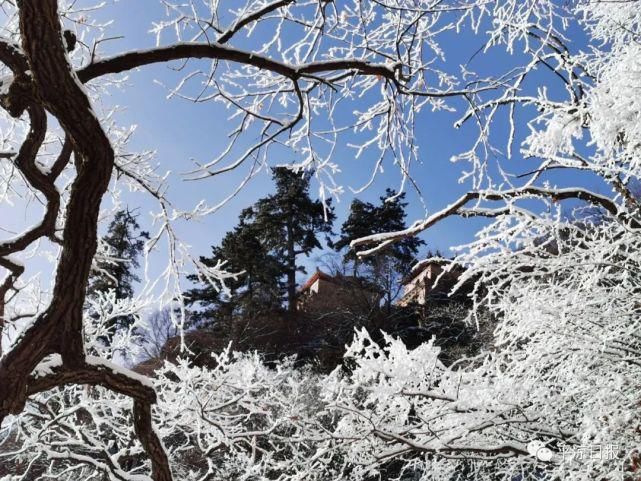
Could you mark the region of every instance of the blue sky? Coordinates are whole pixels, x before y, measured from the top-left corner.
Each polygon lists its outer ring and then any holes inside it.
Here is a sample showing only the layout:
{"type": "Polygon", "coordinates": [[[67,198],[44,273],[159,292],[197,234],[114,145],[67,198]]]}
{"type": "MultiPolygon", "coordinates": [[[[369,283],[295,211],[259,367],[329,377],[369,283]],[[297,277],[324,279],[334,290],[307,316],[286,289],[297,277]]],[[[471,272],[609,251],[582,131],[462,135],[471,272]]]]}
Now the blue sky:
{"type": "MultiPolygon", "coordinates": [[[[171,79],[177,77],[165,66],[150,66],[130,74],[128,88],[106,100],[127,109],[120,117],[124,122],[136,124],[137,129],[133,146],[142,149],[157,149],[159,164],[176,172],[188,170],[192,159],[209,160],[223,144],[227,130],[226,113],[219,104],[195,104],[176,98],[166,100],[166,88],[156,84],[155,79],[172,86],[171,79]]],[[[463,192],[466,187],[457,185],[458,168],[450,163],[449,158],[470,143],[472,133],[468,128],[454,133],[451,126],[458,115],[440,113],[433,117],[426,115],[419,129],[419,144],[426,157],[422,165],[416,165],[413,173],[421,188],[429,210],[436,209],[463,192]]],[[[236,198],[202,225],[184,228],[196,251],[206,253],[211,244],[219,241],[226,231],[235,225],[239,210],[272,191],[269,172],[263,172],[236,198]],[[188,235],[191,229],[195,235],[188,235]]],[[[144,48],[154,46],[154,37],[147,33],[149,26],[147,12],[158,3],[154,0],[139,0],[134,7],[131,2],[120,2],[115,5],[117,25],[112,32],[124,35],[124,39],[112,42],[109,47],[114,52],[135,48],[144,48]]],[[[173,182],[173,198],[185,207],[202,198],[214,203],[224,197],[237,183],[245,172],[241,170],[227,175],[196,182],[173,182]]],[[[431,247],[441,249],[470,240],[476,227],[468,223],[449,222],[425,237],[431,247]]],[[[353,150],[342,148],[345,156],[340,162],[342,171],[340,178],[347,186],[358,187],[366,182],[371,170],[371,159],[365,158],[355,159],[353,150]]],[[[397,187],[400,179],[397,171],[389,164],[385,171],[367,191],[358,196],[365,200],[377,201],[387,186],[397,187]]],[[[423,218],[426,212],[416,193],[408,188],[408,220],[423,218]]],[[[337,228],[345,217],[353,196],[347,188],[345,193],[335,205],[338,217],[337,228]]],[[[276,163],[297,161],[292,157],[284,159],[274,159],[276,163]]],[[[477,47],[470,45],[468,51],[473,52],[477,47]]]]}
{"type": "MultiPolygon", "coordinates": [[[[140,150],[155,149],[161,170],[171,169],[174,173],[171,185],[171,197],[180,207],[187,208],[204,198],[211,206],[227,196],[246,173],[245,169],[197,182],[182,182],[178,174],[192,168],[192,160],[209,161],[224,144],[229,127],[227,113],[220,104],[196,104],[176,98],[166,99],[167,90],[154,81],[159,81],[171,87],[178,75],[163,65],[155,65],[131,73],[126,88],[102,99],[104,106],[118,105],[124,108],[118,119],[124,124],[137,124],[137,129],[131,148],[140,150]]],[[[464,165],[451,164],[450,157],[470,148],[476,133],[472,125],[456,130],[451,127],[466,107],[461,100],[452,102],[459,112],[422,112],[415,135],[421,154],[421,163],[414,166],[412,175],[422,192],[424,204],[414,190],[408,188],[408,222],[420,219],[452,202],[469,188],[469,184],[459,184],[457,180],[464,165]]],[[[208,255],[211,244],[215,244],[236,224],[239,211],[272,191],[269,172],[263,172],[220,211],[201,222],[181,223],[178,231],[192,247],[195,255],[208,255]]],[[[156,19],[163,13],[157,0],[121,0],[105,8],[105,14],[115,21],[108,34],[125,37],[105,43],[107,54],[152,47],[156,39],[149,32],[152,19],[156,19]]],[[[338,151],[342,154],[340,180],[347,190],[335,205],[337,214],[336,232],[346,216],[353,197],[347,187],[358,187],[366,182],[371,172],[371,158],[355,159],[353,151],[344,146],[338,151]]],[[[449,248],[472,240],[483,221],[478,219],[464,220],[454,218],[445,221],[422,236],[427,243],[427,248],[448,254],[449,248]]],[[[443,43],[454,72],[458,72],[458,63],[465,63],[482,44],[482,39],[468,33],[452,34],[443,43]]],[[[523,57],[518,52],[511,56],[498,51],[475,57],[469,67],[482,74],[505,70],[523,57]]],[[[376,202],[387,186],[398,187],[400,178],[398,172],[389,163],[384,172],[368,190],[358,198],[376,202]]],[[[599,192],[604,188],[589,178],[570,177],[563,173],[554,173],[549,179],[568,185],[589,185],[599,192]]],[[[140,209],[142,223],[154,205],[138,194],[125,198],[130,207],[140,209]]],[[[539,80],[548,87],[552,95],[561,93],[560,84],[548,73],[541,72],[539,80]]],[[[517,156],[506,163],[516,172],[528,172],[534,161],[524,161],[517,156]]],[[[506,137],[507,124],[502,116],[495,127],[495,138],[506,137]]],[[[571,32],[576,49],[586,41],[577,28],[571,32]]],[[[309,270],[315,267],[317,253],[304,263],[309,270]]],[[[521,126],[532,112],[517,113],[521,126]]],[[[294,162],[298,159],[290,158],[274,159],[274,163],[294,162]]],[[[528,131],[523,127],[517,139],[517,144],[528,131]]]]}
{"type": "MultiPolygon", "coordinates": [[[[163,168],[170,168],[174,173],[189,170],[192,159],[208,161],[224,144],[228,129],[227,114],[219,104],[196,104],[176,98],[166,99],[167,89],[157,84],[156,80],[171,86],[177,75],[165,66],[152,66],[131,73],[128,88],[104,100],[108,104],[118,104],[126,108],[120,117],[124,122],[138,125],[132,147],[143,149],[156,149],[158,161],[163,168]]],[[[416,220],[447,205],[468,189],[469,185],[456,182],[464,165],[452,164],[449,158],[471,147],[476,132],[471,124],[457,131],[451,127],[465,107],[462,101],[453,101],[458,113],[423,112],[416,133],[421,152],[421,164],[415,165],[412,174],[423,194],[424,204],[414,190],[408,188],[408,221],[416,220]]],[[[236,224],[239,211],[272,191],[269,172],[262,172],[244,191],[218,212],[202,222],[181,224],[180,231],[192,246],[195,254],[208,254],[210,245],[218,243],[224,234],[236,224]]],[[[111,33],[125,36],[109,44],[109,51],[113,53],[133,48],[153,47],[155,39],[149,32],[149,20],[158,8],[156,0],[119,1],[108,10],[116,21],[111,33]]],[[[246,169],[197,182],[174,180],[172,184],[172,198],[181,206],[188,207],[203,198],[212,205],[229,194],[245,174],[246,169]]],[[[438,249],[447,255],[449,248],[472,240],[483,221],[478,219],[449,219],[423,235],[429,249],[438,249]]],[[[359,187],[370,176],[371,165],[367,158],[354,159],[353,151],[344,147],[339,151],[345,156],[341,162],[342,175],[338,178],[348,187],[359,187]]],[[[455,71],[457,64],[466,62],[481,45],[482,39],[466,33],[452,36],[444,44],[455,71]]],[[[501,71],[520,60],[520,53],[511,56],[498,52],[476,57],[469,66],[481,74],[501,71]]],[[[385,171],[367,191],[358,195],[362,200],[377,201],[387,186],[396,187],[399,183],[398,171],[388,164],[385,171]]],[[[336,231],[345,218],[353,196],[348,189],[335,204],[337,216],[336,231]]],[[[554,182],[589,185],[599,192],[603,188],[588,178],[570,178],[565,174],[554,174],[549,178],[554,182]]],[[[541,78],[552,94],[561,94],[560,86],[549,73],[541,72],[541,78]]],[[[528,172],[534,161],[524,161],[517,156],[507,165],[523,164],[514,172],[528,172]]],[[[502,115],[495,128],[495,139],[507,135],[506,119],[502,115]]],[[[584,39],[579,29],[573,31],[575,48],[583,44],[584,39]]],[[[516,115],[522,126],[531,112],[521,111],[516,115]]],[[[274,163],[297,161],[291,158],[274,159],[274,163]]],[[[317,264],[313,257],[304,263],[310,268],[317,264]]],[[[517,145],[527,132],[525,127],[517,137],[517,145]]],[[[140,204],[140,198],[131,198],[132,207],[140,204]]],[[[141,214],[148,204],[142,203],[141,214]]]]}

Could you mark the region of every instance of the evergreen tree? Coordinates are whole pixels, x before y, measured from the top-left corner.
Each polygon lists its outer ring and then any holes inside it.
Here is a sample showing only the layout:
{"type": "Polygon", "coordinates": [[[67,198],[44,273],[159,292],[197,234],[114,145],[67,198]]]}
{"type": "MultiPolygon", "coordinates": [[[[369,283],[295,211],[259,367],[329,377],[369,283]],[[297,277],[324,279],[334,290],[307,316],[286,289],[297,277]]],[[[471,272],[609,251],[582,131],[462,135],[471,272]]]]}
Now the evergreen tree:
{"type": "MultiPolygon", "coordinates": [[[[134,295],[134,283],[141,281],[134,270],[140,267],[138,258],[143,251],[145,240],[150,238],[147,232],[141,231],[135,215],[126,208],[116,213],[102,241],[108,246],[110,259],[97,262],[97,270],[89,277],[88,293],[89,297],[110,291],[114,291],[116,300],[128,299],[134,295]]],[[[133,316],[124,316],[109,320],[107,327],[109,334],[101,340],[109,344],[117,330],[130,327],[134,321],[133,316]]]]}
{"type": "MultiPolygon", "coordinates": [[[[197,305],[201,308],[191,314],[195,324],[206,325],[221,321],[230,322],[236,315],[247,319],[279,310],[286,298],[290,311],[296,308],[296,272],[306,272],[296,262],[299,255],[308,255],[313,249],[321,247],[318,233],[330,234],[335,216],[331,207],[327,210],[327,219],[321,202],[312,200],[309,195],[310,177],[295,173],[286,168],[275,168],[273,173],[276,189],[274,194],[259,200],[253,206],[242,211],[239,217],[239,224],[223,238],[219,246],[213,246],[211,257],[201,257],[201,262],[212,267],[220,259],[227,261],[226,270],[244,273],[238,279],[229,281],[230,295],[225,295],[209,285],[197,287],[185,293],[190,305],[197,305]]],[[[189,276],[191,281],[198,283],[198,276],[189,276]]]]}
{"type": "Polygon", "coordinates": [[[331,246],[338,251],[346,250],[343,259],[346,264],[351,264],[355,276],[367,277],[380,288],[384,296],[385,303],[389,310],[400,289],[402,278],[408,274],[416,259],[419,249],[425,242],[415,237],[406,238],[390,245],[382,251],[374,255],[359,259],[349,245],[355,239],[369,235],[401,230],[406,228],[405,193],[398,195],[392,189],[387,189],[385,195],[380,197],[380,204],[376,205],[356,199],[351,203],[349,217],[342,225],[340,238],[331,246]]]}
{"type": "Polygon", "coordinates": [[[345,251],[343,257],[343,263],[346,265],[351,265],[354,276],[359,276],[359,270],[360,260],[355,251],[350,248],[350,241],[372,234],[372,230],[378,221],[376,214],[376,207],[371,203],[362,201],[358,199],[354,199],[350,206],[350,211],[347,219],[341,227],[341,234],[338,240],[330,245],[338,252],[345,251]]]}
{"type": "Polygon", "coordinates": [[[317,234],[330,235],[335,216],[331,205],[326,210],[320,201],[311,199],[309,194],[310,176],[294,172],[286,168],[282,167],[273,169],[273,178],[276,185],[276,193],[260,200],[254,206],[243,213],[243,220],[254,223],[266,248],[270,250],[276,259],[281,259],[281,273],[285,277],[286,295],[289,312],[296,310],[296,272],[305,272],[304,268],[296,263],[299,255],[309,255],[314,249],[322,247],[317,234]]]}
{"type": "MultiPolygon", "coordinates": [[[[243,211],[239,225],[226,234],[219,246],[212,246],[212,257],[201,257],[200,261],[207,266],[214,266],[218,260],[225,260],[227,271],[244,273],[236,279],[230,279],[227,283],[230,290],[229,296],[224,294],[207,283],[205,286],[192,289],[185,294],[190,305],[198,304],[202,309],[191,314],[195,324],[210,325],[217,321],[230,322],[235,314],[250,318],[263,312],[268,312],[279,309],[282,299],[280,281],[281,275],[278,262],[268,251],[263,242],[259,237],[260,233],[256,225],[245,221],[247,213],[243,211]]],[[[187,277],[194,282],[199,282],[196,275],[187,277]]]]}

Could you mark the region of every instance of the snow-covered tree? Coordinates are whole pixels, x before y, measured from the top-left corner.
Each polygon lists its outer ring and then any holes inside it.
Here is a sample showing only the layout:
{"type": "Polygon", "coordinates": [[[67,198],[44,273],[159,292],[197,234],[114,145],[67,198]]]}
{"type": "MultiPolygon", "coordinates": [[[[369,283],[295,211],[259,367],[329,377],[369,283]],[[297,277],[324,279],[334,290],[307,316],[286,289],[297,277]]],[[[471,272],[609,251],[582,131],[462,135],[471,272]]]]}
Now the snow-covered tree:
{"type": "MultiPolygon", "coordinates": [[[[116,300],[120,300],[132,298],[134,294],[134,283],[141,281],[134,270],[140,267],[139,258],[144,248],[145,240],[149,238],[148,234],[141,230],[136,220],[136,215],[128,210],[124,209],[117,212],[108,227],[108,231],[101,239],[109,253],[110,259],[106,262],[97,262],[96,271],[90,274],[88,290],[88,297],[90,298],[106,294],[110,291],[114,291],[116,300]]],[[[136,319],[124,317],[126,318],[112,319],[105,327],[107,334],[101,341],[109,343],[115,332],[134,323],[136,319]]]]}
{"type": "Polygon", "coordinates": [[[295,312],[297,292],[296,274],[300,272],[307,273],[297,260],[302,256],[309,256],[313,250],[321,247],[320,238],[323,233],[326,237],[331,233],[334,216],[333,209],[328,204],[311,198],[309,194],[310,176],[299,174],[285,167],[280,167],[273,170],[273,178],[276,189],[274,194],[258,200],[255,205],[243,212],[243,219],[253,224],[260,233],[259,238],[280,262],[279,269],[281,276],[285,278],[286,297],[289,312],[295,312]]]}
{"type": "MultiPolygon", "coordinates": [[[[401,291],[403,278],[407,275],[415,262],[419,249],[425,242],[415,237],[408,237],[397,242],[375,255],[360,260],[353,250],[349,249],[343,256],[344,263],[352,263],[354,275],[369,278],[383,293],[383,301],[389,312],[393,301],[397,299],[401,291]],[[358,264],[364,264],[364,268],[358,264]]],[[[333,245],[334,249],[338,251],[344,250],[354,240],[375,233],[382,233],[404,229],[406,225],[406,214],[405,209],[409,203],[404,201],[405,193],[398,194],[389,188],[385,194],[379,198],[379,205],[355,199],[350,206],[350,212],[346,220],[341,227],[340,237],[333,245]]]]}
{"type": "MultiPolygon", "coordinates": [[[[462,122],[476,118],[484,134],[473,149],[461,155],[473,163],[474,189],[406,230],[356,241],[355,246],[376,242],[371,253],[388,243],[429,229],[450,216],[493,218],[473,243],[460,247],[458,261],[470,267],[462,281],[478,276],[475,306],[492,310],[501,320],[495,333],[497,350],[491,357],[493,375],[486,374],[476,380],[493,379],[499,388],[504,381],[520,388],[509,395],[522,398],[509,401],[528,422],[510,424],[524,434],[512,433],[502,440],[531,442],[529,452],[544,450],[542,458],[552,464],[529,469],[531,479],[637,479],[639,467],[639,399],[637,394],[639,361],[638,243],[639,237],[638,162],[641,145],[638,134],[641,110],[632,91],[641,84],[641,74],[637,57],[639,45],[639,2],[575,2],[566,18],[579,21],[590,38],[591,48],[580,53],[569,50],[568,30],[528,31],[529,38],[550,40],[536,58],[545,59],[541,67],[553,69],[566,90],[565,98],[554,97],[542,88],[531,98],[516,90],[503,97],[471,105],[462,122]],[[499,177],[493,179],[478,149],[490,147],[492,119],[504,105],[513,110],[517,104],[536,105],[538,113],[528,124],[520,152],[530,163],[514,167],[502,162],[499,177]],[[526,426],[541,421],[548,427],[540,431],[526,426]],[[591,181],[592,190],[578,180],[583,173],[591,181]]],[[[509,462],[496,469],[506,480],[524,472],[517,462],[509,462]]],[[[519,129],[513,118],[507,153],[519,129]]],[[[492,399],[500,402],[504,395],[494,391],[492,399]]]]}
{"type": "MultiPolygon", "coordinates": [[[[129,372],[116,370],[96,359],[89,360],[83,334],[87,281],[97,247],[97,227],[102,202],[112,187],[126,183],[158,200],[157,229],[146,247],[153,250],[164,237],[171,248],[166,276],[165,302],[180,296],[180,281],[186,263],[191,260],[202,277],[224,289],[224,279],[236,273],[226,273],[222,263],[207,267],[189,257],[184,244],[176,238],[171,222],[210,214],[218,208],[201,203],[188,212],[174,207],[167,193],[165,176],[155,173],[152,152],[130,153],[126,148],[132,129],[119,127],[112,111],[101,113],[96,101],[122,82],[123,74],[150,64],[203,59],[171,92],[190,97],[189,81],[201,81],[197,99],[223,102],[231,111],[230,144],[212,161],[199,166],[191,177],[208,178],[236,168],[248,161],[255,166],[265,162],[271,145],[278,144],[301,155],[303,169],[313,168],[323,184],[337,190],[331,180],[336,168],[332,152],[342,127],[328,127],[328,113],[358,92],[372,96],[358,108],[356,101],[347,109],[353,125],[377,124],[373,140],[384,135],[392,139],[400,162],[407,163],[414,155],[405,118],[392,112],[445,95],[454,95],[449,84],[441,88],[421,88],[425,59],[414,65],[395,48],[413,37],[411,31],[398,37],[385,31],[370,36],[365,30],[352,38],[353,24],[362,16],[348,5],[338,10],[328,2],[260,1],[225,5],[215,2],[176,4],[162,2],[165,18],[149,18],[158,41],[155,48],[104,54],[112,23],[98,20],[107,4],[24,0],[2,3],[3,27],[0,55],[4,70],[0,98],[3,109],[2,203],[21,203],[27,210],[34,200],[45,207],[41,219],[0,245],[0,264],[8,274],[1,287],[3,324],[17,318],[29,318],[0,361],[0,419],[22,412],[30,396],[58,385],[96,384],[134,398],[133,419],[139,439],[151,461],[151,476],[156,480],[172,479],[166,451],[152,427],[151,406],[157,398],[151,386],[129,372]],[[52,250],[56,277],[51,293],[35,293],[31,311],[19,309],[15,291],[29,293],[24,284],[21,254],[34,245],[52,250]],[[47,376],[36,378],[32,371],[51,355],[60,355],[60,361],[47,376]],[[265,26],[271,37],[248,47],[243,39],[265,26]],[[401,72],[404,63],[417,70],[414,82],[401,72]],[[367,48],[368,41],[385,41],[380,54],[367,48]],[[312,145],[321,141],[325,150],[312,145]]],[[[393,31],[402,33],[406,25],[397,25],[393,31]]],[[[321,198],[326,196],[328,188],[321,188],[321,198]]],[[[395,16],[394,8],[382,8],[395,16]]]]}
{"type": "Polygon", "coordinates": [[[2,4],[0,202],[41,219],[0,241],[0,315],[3,329],[15,330],[0,361],[0,422],[16,449],[7,454],[46,476],[125,480],[192,478],[362,479],[379,475],[425,479],[608,479],[638,476],[639,415],[639,199],[641,2],[561,2],[549,0],[278,0],[161,2],[161,12],[148,11],[156,47],[117,52],[109,40],[118,35],[117,23],[108,21],[113,4],[47,0],[6,0],[2,4]],[[129,330],[106,347],[95,342],[107,321],[169,305],[181,309],[184,275],[193,272],[222,290],[236,272],[227,272],[223,261],[208,266],[191,257],[173,224],[216,213],[220,206],[204,203],[182,210],[172,203],[169,175],[157,173],[153,152],[132,152],[128,144],[133,133],[102,100],[140,67],[173,61],[179,68],[168,96],[222,104],[229,113],[229,142],[210,161],[198,162],[189,179],[216,182],[225,172],[245,168],[246,176],[231,198],[272,158],[294,158],[295,170],[314,172],[321,200],[343,193],[340,166],[346,146],[371,162],[372,180],[389,163],[399,168],[402,189],[416,182],[421,115],[461,112],[456,127],[477,133],[471,146],[452,159],[465,165],[461,179],[470,191],[404,230],[353,241],[365,256],[432,227],[450,216],[490,218],[475,242],[461,249],[458,260],[476,280],[475,304],[497,315],[496,350],[489,355],[443,367],[431,343],[410,352],[396,340],[374,345],[363,333],[349,350],[352,368],[319,380],[286,367],[287,375],[266,368],[253,358],[218,359],[219,370],[204,371],[186,365],[168,366],[152,381],[107,361],[111,349],[134,348],[129,330]],[[145,193],[159,204],[146,252],[169,246],[163,289],[153,282],[130,300],[101,295],[100,322],[91,322],[85,309],[88,274],[106,253],[98,249],[97,230],[108,198],[118,204],[125,186],[145,193]],[[50,291],[28,272],[35,251],[52,261],[54,282],[50,291]],[[463,40],[478,41],[486,65],[477,72],[456,54],[463,40]],[[565,452],[581,446],[619,446],[615,457],[583,458],[565,452]],[[192,453],[206,460],[203,466],[185,461],[192,453]]]}

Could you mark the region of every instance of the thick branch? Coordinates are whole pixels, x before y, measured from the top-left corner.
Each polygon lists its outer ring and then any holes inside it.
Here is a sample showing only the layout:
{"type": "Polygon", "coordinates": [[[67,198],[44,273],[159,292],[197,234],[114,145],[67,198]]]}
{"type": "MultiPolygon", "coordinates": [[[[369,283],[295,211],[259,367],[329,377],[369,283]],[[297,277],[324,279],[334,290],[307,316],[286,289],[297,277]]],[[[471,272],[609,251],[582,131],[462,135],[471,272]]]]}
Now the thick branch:
{"type": "MultiPolygon", "coordinates": [[[[370,244],[379,244],[375,247],[357,254],[361,256],[366,256],[379,251],[389,244],[401,239],[414,236],[428,229],[446,218],[457,215],[472,216],[471,209],[463,209],[471,200],[503,201],[514,199],[532,197],[540,197],[558,201],[573,199],[577,199],[588,202],[606,211],[619,221],[624,223],[633,228],[641,228],[641,223],[624,212],[609,198],[581,188],[555,189],[548,189],[531,186],[523,188],[501,191],[475,191],[466,193],[454,202],[442,210],[404,230],[382,234],[375,234],[351,241],[351,247],[357,247],[370,244]]],[[[490,211],[483,209],[479,215],[487,215],[490,211]]],[[[497,210],[496,214],[502,212],[497,210]]]]}
{"type": "Polygon", "coordinates": [[[104,387],[116,393],[122,394],[145,403],[155,403],[156,395],[152,387],[143,382],[138,374],[119,368],[115,368],[107,362],[92,358],[87,358],[90,362],[73,369],[66,369],[62,367],[52,374],[42,377],[32,376],[29,381],[28,388],[28,395],[32,395],[66,385],[79,384],[104,387]]]}
{"type": "Polygon", "coordinates": [[[60,175],[69,162],[73,151],[72,144],[68,136],[65,136],[64,142],[60,153],[57,159],[53,163],[47,176],[51,181],[55,181],[60,175]]]}
{"type": "Polygon", "coordinates": [[[47,177],[37,166],[35,162],[37,155],[45,137],[47,127],[45,110],[41,107],[33,104],[27,108],[32,126],[14,162],[16,166],[30,184],[44,195],[46,200],[46,211],[41,223],[15,239],[0,243],[0,257],[23,250],[38,239],[45,236],[53,236],[55,232],[55,227],[60,205],[60,196],[53,182],[55,179],[47,177]]]}
{"type": "Polygon", "coordinates": [[[74,369],[69,370],[62,368],[53,374],[40,378],[31,376],[27,395],[31,395],[68,384],[80,384],[100,386],[133,399],[133,412],[135,432],[152,462],[152,476],[155,481],[171,481],[171,474],[167,457],[161,441],[153,429],[153,422],[151,414],[151,404],[155,403],[156,397],[154,389],[144,381],[144,377],[132,372],[121,369],[97,358],[88,358],[88,363],[74,369]]]}
{"type": "Polygon", "coordinates": [[[133,415],[134,413],[134,427],[137,435],[152,463],[152,478],[156,481],[171,481],[172,478],[166,453],[161,441],[153,429],[153,423],[150,404],[138,400],[134,400],[133,415]]]}
{"type": "Polygon", "coordinates": [[[134,51],[97,61],[77,71],[78,78],[84,83],[103,75],[119,73],[147,65],[175,60],[194,58],[205,58],[230,61],[252,66],[262,70],[270,71],[295,80],[307,75],[344,70],[351,70],[366,75],[377,75],[396,82],[396,67],[392,66],[370,63],[356,59],[351,59],[313,62],[294,66],[257,54],[215,43],[179,43],[174,45],[146,50],[134,51]]]}
{"type": "Polygon", "coordinates": [[[116,370],[100,361],[85,358],[83,334],[83,310],[90,267],[97,245],[97,226],[100,203],[109,183],[114,163],[114,151],[67,57],[56,0],[18,0],[22,48],[33,79],[27,86],[35,91],[31,99],[39,105],[28,104],[33,127],[15,163],[30,183],[44,194],[50,205],[56,201],[58,194],[53,183],[68,161],[72,151],[76,154],[77,175],[71,187],[63,236],[63,243],[50,305],[21,335],[13,347],[0,361],[0,423],[8,413],[18,414],[23,408],[28,396],[43,390],[70,383],[98,384],[134,398],[134,414],[136,431],[152,463],[152,476],[157,481],[171,481],[168,461],[161,443],[153,430],[150,405],[155,401],[155,392],[141,380],[116,370]],[[44,108],[57,118],[67,135],[61,154],[47,175],[39,170],[34,162],[46,129],[44,108]],[[56,374],[41,379],[30,375],[46,355],[60,353],[62,365],[56,374]]]}
{"type": "Polygon", "coordinates": [[[110,142],[95,115],[86,94],[75,79],[67,57],[56,2],[52,0],[42,1],[24,0],[20,2],[20,24],[23,41],[23,49],[27,57],[39,97],[44,106],[57,118],[69,137],[78,156],[76,166],[78,173],[71,188],[63,237],[64,243],[59,263],[50,307],[34,326],[48,325],[47,329],[56,329],[57,347],[65,362],[78,363],[85,357],[82,345],[82,315],[87,279],[97,243],[97,222],[101,199],[107,188],[114,161],[114,154],[110,142]]]}
{"type": "Polygon", "coordinates": [[[27,60],[19,44],[7,38],[0,38],[0,61],[7,65],[14,73],[24,73],[29,69],[27,60]]]}
{"type": "Polygon", "coordinates": [[[33,99],[33,92],[31,79],[29,73],[29,67],[27,59],[21,47],[16,43],[9,39],[2,38],[0,41],[0,60],[11,69],[13,76],[8,78],[3,79],[0,83],[4,92],[0,97],[0,105],[12,116],[16,118],[20,117],[28,105],[32,103],[33,99]],[[8,87],[4,85],[5,82],[9,84],[8,87]]]}
{"type": "Polygon", "coordinates": [[[24,271],[24,267],[6,258],[0,257],[0,266],[9,271],[3,282],[0,285],[0,357],[2,354],[2,340],[5,324],[7,321],[5,317],[7,298],[7,294],[13,289],[15,289],[15,284],[17,280],[22,274],[24,271]]]}

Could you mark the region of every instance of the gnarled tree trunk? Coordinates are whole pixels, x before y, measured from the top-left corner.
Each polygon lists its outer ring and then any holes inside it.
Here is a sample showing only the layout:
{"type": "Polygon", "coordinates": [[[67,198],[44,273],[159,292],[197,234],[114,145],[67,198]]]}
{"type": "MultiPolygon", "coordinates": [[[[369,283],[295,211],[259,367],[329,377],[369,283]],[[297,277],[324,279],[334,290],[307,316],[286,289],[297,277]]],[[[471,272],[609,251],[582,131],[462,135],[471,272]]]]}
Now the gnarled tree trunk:
{"type": "Polygon", "coordinates": [[[54,176],[45,174],[36,167],[35,160],[46,133],[46,111],[59,121],[71,145],[62,151],[60,163],[67,163],[73,149],[77,175],[72,185],[61,242],[62,250],[57,269],[51,304],[29,327],[0,361],[0,422],[7,414],[20,414],[29,395],[69,383],[100,385],[134,398],[134,424],[136,432],[152,462],[152,477],[158,481],[172,479],[167,458],[160,441],[152,429],[151,405],[155,400],[154,390],[124,373],[113,372],[105,363],[87,361],[84,346],[82,323],[87,281],[92,261],[97,245],[97,224],[101,200],[107,189],[114,163],[114,151],[67,57],[65,42],[55,0],[19,0],[21,47],[0,51],[0,59],[13,69],[14,80],[2,104],[15,118],[27,110],[31,123],[30,132],[15,160],[16,165],[31,184],[43,194],[48,202],[46,215],[41,224],[15,241],[0,245],[0,255],[5,256],[29,244],[32,240],[44,236],[57,240],[54,231],[60,203],[54,176]],[[46,356],[59,353],[63,362],[52,375],[36,379],[30,374],[46,356]]]}

